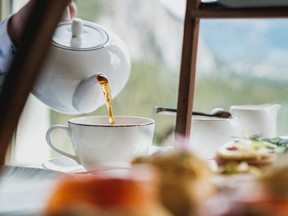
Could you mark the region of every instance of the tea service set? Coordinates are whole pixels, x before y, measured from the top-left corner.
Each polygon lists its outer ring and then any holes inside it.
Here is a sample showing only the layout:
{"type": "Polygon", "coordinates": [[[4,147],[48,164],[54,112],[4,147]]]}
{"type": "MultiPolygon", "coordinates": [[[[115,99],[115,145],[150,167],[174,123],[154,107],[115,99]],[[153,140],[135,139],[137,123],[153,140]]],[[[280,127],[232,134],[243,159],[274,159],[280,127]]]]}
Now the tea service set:
{"type": "MultiPolygon", "coordinates": [[[[261,137],[272,138],[277,135],[277,118],[281,105],[277,104],[260,104],[258,105],[231,105],[229,111],[229,112],[221,108],[215,108],[208,114],[193,112],[192,116],[189,147],[193,151],[202,158],[207,159],[213,159],[218,148],[222,145],[234,138],[247,137],[256,135],[261,137]]],[[[163,108],[158,108],[158,113],[168,115],[175,114],[174,110],[163,108]]]]}
{"type": "Polygon", "coordinates": [[[132,156],[143,155],[147,155],[152,142],[155,124],[153,119],[137,116],[114,116],[112,110],[112,99],[123,89],[127,82],[130,75],[131,63],[128,49],[120,37],[106,28],[95,23],[77,18],[69,19],[69,9],[63,14],[63,19],[57,26],[51,41],[47,57],[32,92],[37,98],[52,109],[58,112],[68,114],[86,114],[96,110],[99,107],[106,104],[108,109],[108,116],[90,116],[75,118],[68,121],[68,126],[60,125],[55,125],[48,129],[46,136],[47,143],[52,149],[77,164],[82,166],[87,170],[93,169],[93,165],[109,167],[113,167],[116,163],[118,167],[128,167],[128,162],[132,156]],[[57,147],[57,141],[52,140],[52,133],[56,130],[61,130],[65,132],[70,139],[74,154],[69,153],[62,150],[57,147]]]}
{"type": "MultiPolygon", "coordinates": [[[[52,38],[48,55],[39,77],[32,91],[37,98],[55,111],[67,114],[79,114],[90,113],[106,103],[110,116],[90,116],[75,118],[68,121],[68,126],[60,125],[54,125],[49,128],[46,134],[46,139],[49,146],[68,160],[73,161],[71,167],[80,166],[90,171],[96,167],[120,167],[127,168],[131,159],[136,156],[147,155],[151,151],[155,126],[154,119],[138,116],[113,116],[111,100],[125,87],[130,75],[131,64],[128,50],[123,41],[115,34],[109,30],[97,24],[77,18],[72,20],[62,20],[58,25],[52,38]],[[52,133],[56,130],[63,130],[70,139],[75,154],[66,152],[58,148],[52,137],[52,133]],[[105,78],[106,82],[101,83],[99,78],[105,78]]],[[[266,104],[262,105],[232,105],[229,110],[232,116],[225,118],[214,116],[192,115],[190,143],[191,150],[205,158],[211,158],[218,147],[232,137],[245,136],[256,134],[267,137],[272,137],[276,135],[277,125],[277,113],[280,108],[279,104],[266,104]]],[[[46,163],[45,168],[52,166],[46,163]]],[[[62,161],[59,166],[63,165],[62,161]]]]}

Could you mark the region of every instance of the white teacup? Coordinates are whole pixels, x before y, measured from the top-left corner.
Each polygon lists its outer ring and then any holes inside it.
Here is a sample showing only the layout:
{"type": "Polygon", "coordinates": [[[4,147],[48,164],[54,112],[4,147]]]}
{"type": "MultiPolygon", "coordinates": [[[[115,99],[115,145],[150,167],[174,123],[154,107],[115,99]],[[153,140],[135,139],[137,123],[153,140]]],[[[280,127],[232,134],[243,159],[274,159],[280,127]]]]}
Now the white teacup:
{"type": "Polygon", "coordinates": [[[135,157],[143,155],[148,155],[150,146],[151,146],[153,138],[155,123],[153,119],[135,116],[115,116],[115,124],[113,125],[109,124],[108,116],[90,116],[86,117],[81,117],[72,119],[68,121],[68,127],[61,125],[55,125],[49,128],[46,134],[46,141],[51,148],[57,152],[65,156],[73,159],[83,166],[87,170],[93,170],[97,166],[116,166],[118,167],[129,166],[131,160],[135,157]],[[56,130],[64,130],[71,139],[72,146],[75,154],[74,155],[57,148],[51,141],[51,133],[56,130]]]}
{"type": "Polygon", "coordinates": [[[220,118],[210,117],[196,116],[192,117],[192,121],[190,139],[190,148],[198,155],[204,159],[215,159],[215,154],[219,147],[234,137],[241,137],[241,128],[238,119],[234,118],[235,117],[229,118],[220,118]]]}

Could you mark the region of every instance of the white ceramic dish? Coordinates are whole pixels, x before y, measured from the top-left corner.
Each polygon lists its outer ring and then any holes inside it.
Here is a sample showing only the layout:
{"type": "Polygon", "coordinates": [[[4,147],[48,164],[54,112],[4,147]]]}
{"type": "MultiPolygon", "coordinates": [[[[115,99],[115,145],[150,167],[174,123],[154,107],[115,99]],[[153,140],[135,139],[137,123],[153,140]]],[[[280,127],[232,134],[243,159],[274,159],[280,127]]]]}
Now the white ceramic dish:
{"type": "MultiPolygon", "coordinates": [[[[50,170],[68,173],[77,173],[86,172],[86,170],[80,165],[77,162],[70,158],[64,156],[62,157],[54,158],[49,160],[42,163],[43,168],[50,170]]],[[[173,147],[171,146],[164,146],[162,147],[154,145],[150,147],[149,154],[154,154],[158,152],[164,152],[173,149],[173,147]]],[[[127,169],[127,166],[122,166],[122,167],[102,168],[100,168],[94,171],[104,172],[108,172],[118,170],[122,172],[121,170],[123,170],[127,169]]]]}
{"type": "Polygon", "coordinates": [[[288,1],[286,0],[218,0],[218,2],[227,7],[236,8],[257,7],[275,7],[288,6],[288,1]]]}
{"type": "MultiPolygon", "coordinates": [[[[76,162],[71,159],[64,156],[63,157],[55,158],[45,162],[42,165],[45,169],[58,171],[66,173],[71,173],[75,174],[80,173],[85,173],[87,172],[82,166],[77,164],[76,162]]],[[[98,167],[92,171],[89,171],[89,173],[92,173],[96,175],[112,175],[117,176],[126,175],[130,170],[130,165],[124,165],[126,166],[119,165],[111,167],[98,167]]]]}
{"type": "Polygon", "coordinates": [[[43,168],[50,170],[58,171],[68,173],[74,173],[85,172],[86,170],[80,165],[75,161],[67,157],[63,156],[60,157],[51,159],[47,161],[42,163],[43,168]]]}
{"type": "Polygon", "coordinates": [[[114,116],[115,120],[115,124],[111,125],[107,115],[102,116],[86,116],[70,119],[67,126],[57,124],[50,127],[46,133],[46,142],[51,149],[63,156],[68,157],[76,161],[80,164],[87,170],[95,170],[95,164],[101,164],[107,166],[113,166],[117,162],[117,166],[121,163],[131,164],[130,163],[131,158],[138,155],[147,155],[152,143],[155,124],[155,120],[140,116],[114,116]],[[70,140],[69,145],[73,148],[73,152],[68,152],[63,149],[59,148],[57,139],[53,139],[53,134],[57,131],[66,134],[66,138],[70,140]]]}

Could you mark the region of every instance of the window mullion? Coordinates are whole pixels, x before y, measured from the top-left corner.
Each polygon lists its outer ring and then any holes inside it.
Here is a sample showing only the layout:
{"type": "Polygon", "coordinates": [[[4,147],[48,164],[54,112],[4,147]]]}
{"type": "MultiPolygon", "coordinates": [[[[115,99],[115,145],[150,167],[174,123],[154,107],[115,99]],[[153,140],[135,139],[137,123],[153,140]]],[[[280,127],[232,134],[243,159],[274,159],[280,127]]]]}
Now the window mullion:
{"type": "Polygon", "coordinates": [[[0,18],[2,19],[7,16],[11,13],[12,9],[13,0],[8,0],[10,1],[4,0],[0,0],[0,18]]]}

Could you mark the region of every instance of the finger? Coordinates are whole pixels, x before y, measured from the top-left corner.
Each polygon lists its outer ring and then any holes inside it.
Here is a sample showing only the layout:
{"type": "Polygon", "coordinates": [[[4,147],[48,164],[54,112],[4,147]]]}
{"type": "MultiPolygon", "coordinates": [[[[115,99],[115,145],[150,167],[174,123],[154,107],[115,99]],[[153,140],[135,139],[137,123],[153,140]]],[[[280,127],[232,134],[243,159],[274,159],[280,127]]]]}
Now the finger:
{"type": "Polygon", "coordinates": [[[72,1],[71,2],[69,5],[69,9],[71,17],[72,18],[76,16],[77,12],[77,8],[76,4],[72,1]]]}

